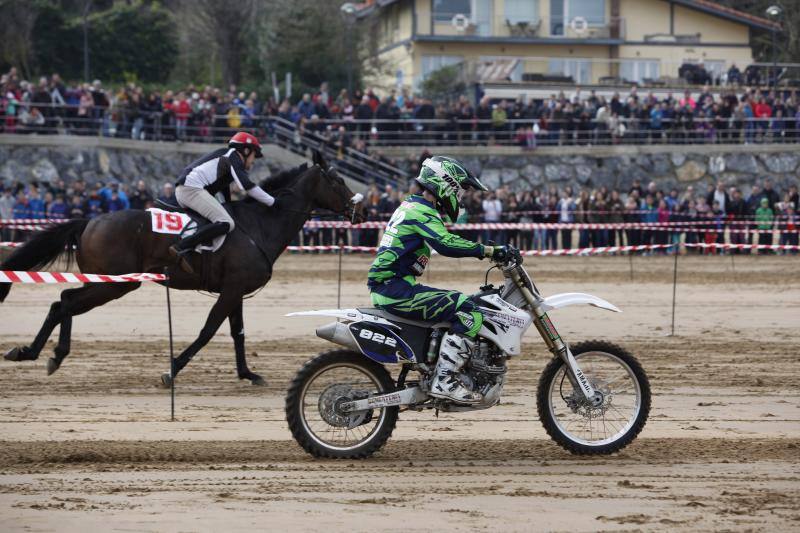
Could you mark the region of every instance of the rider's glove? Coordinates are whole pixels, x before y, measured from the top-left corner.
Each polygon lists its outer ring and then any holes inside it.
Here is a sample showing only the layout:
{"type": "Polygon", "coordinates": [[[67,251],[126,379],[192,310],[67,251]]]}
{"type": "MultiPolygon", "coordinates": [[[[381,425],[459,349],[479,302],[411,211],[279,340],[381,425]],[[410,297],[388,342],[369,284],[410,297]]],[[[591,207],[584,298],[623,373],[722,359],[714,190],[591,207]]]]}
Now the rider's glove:
{"type": "Polygon", "coordinates": [[[505,262],[509,256],[509,251],[507,246],[494,246],[492,252],[491,259],[496,262],[501,263],[505,262]]]}

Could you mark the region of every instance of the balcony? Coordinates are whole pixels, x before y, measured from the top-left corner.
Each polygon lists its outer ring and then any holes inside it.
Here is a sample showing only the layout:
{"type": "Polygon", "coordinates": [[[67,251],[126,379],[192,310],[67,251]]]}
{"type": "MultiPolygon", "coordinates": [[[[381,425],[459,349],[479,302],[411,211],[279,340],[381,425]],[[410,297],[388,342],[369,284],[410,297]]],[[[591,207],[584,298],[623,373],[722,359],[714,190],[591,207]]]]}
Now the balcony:
{"type": "Polygon", "coordinates": [[[475,13],[451,13],[435,12],[431,14],[417,14],[416,26],[416,37],[436,37],[445,40],[496,40],[529,42],[530,41],[547,41],[552,42],[560,40],[569,41],[619,41],[625,39],[625,18],[617,17],[600,20],[575,17],[571,19],[564,17],[532,17],[528,19],[517,17],[511,19],[504,16],[482,17],[475,13]]]}

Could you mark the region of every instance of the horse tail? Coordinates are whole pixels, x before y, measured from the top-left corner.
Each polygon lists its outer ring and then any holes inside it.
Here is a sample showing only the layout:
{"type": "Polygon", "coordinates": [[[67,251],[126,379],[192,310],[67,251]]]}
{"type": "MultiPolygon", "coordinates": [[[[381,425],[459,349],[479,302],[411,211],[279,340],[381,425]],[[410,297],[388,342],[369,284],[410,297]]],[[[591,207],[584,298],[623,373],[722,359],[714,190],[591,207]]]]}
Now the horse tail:
{"type": "MultiPolygon", "coordinates": [[[[67,257],[67,268],[70,267],[74,259],[80,237],[89,222],[87,219],[77,219],[64,223],[56,224],[45,230],[36,234],[26,243],[21,247],[16,249],[0,266],[0,270],[14,270],[21,271],[38,270],[49,267],[63,254],[67,257]]],[[[11,283],[0,283],[0,302],[4,301],[10,291],[11,283]]]]}

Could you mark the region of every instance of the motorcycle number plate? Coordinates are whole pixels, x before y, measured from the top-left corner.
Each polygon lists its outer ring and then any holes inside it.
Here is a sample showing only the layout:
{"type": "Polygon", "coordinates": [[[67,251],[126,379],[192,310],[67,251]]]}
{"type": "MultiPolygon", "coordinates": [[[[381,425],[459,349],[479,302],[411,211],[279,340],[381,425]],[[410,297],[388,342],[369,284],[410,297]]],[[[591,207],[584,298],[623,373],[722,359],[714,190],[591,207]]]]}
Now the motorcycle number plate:
{"type": "Polygon", "coordinates": [[[349,329],[355,341],[364,355],[380,363],[400,363],[408,361],[415,361],[413,352],[406,342],[391,330],[380,325],[364,321],[360,321],[349,324],[349,329]]]}

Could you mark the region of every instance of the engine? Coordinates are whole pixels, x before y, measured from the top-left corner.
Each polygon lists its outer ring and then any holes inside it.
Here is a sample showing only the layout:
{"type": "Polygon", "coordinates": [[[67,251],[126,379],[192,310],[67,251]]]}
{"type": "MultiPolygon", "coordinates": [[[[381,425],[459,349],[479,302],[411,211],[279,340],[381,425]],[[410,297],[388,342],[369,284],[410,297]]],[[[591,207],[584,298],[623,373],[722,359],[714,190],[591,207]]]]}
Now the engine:
{"type": "Polygon", "coordinates": [[[484,401],[472,408],[484,409],[498,404],[506,376],[507,367],[506,363],[507,357],[499,350],[495,344],[485,339],[479,339],[473,350],[469,361],[462,371],[462,380],[475,391],[481,392],[484,396],[484,401]]]}

